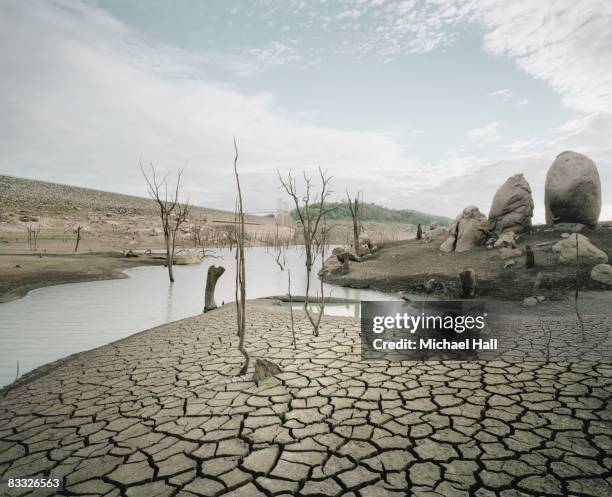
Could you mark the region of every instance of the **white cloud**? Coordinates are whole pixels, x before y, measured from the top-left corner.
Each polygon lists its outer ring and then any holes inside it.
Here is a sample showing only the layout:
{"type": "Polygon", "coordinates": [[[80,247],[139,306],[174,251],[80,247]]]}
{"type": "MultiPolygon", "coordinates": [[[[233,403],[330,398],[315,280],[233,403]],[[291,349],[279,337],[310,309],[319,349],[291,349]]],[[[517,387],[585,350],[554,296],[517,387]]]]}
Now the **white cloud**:
{"type": "Polygon", "coordinates": [[[155,162],[161,168],[174,168],[187,163],[186,177],[193,202],[231,209],[235,190],[231,175],[232,135],[237,136],[241,152],[241,168],[251,208],[266,207],[279,193],[275,169],[327,167],[340,184],[369,183],[380,192],[388,186],[386,179],[398,170],[408,171],[417,163],[406,159],[400,146],[388,132],[368,131],[349,131],[305,124],[298,118],[285,117],[275,109],[274,98],[268,94],[243,95],[229,87],[187,77],[170,77],[148,62],[154,58],[128,29],[96,8],[80,4],[78,9],[59,8],[52,5],[14,3],[0,19],[0,65],[4,70],[0,82],[0,171],[7,173],[131,193],[145,193],[137,166],[138,157],[155,162]],[[110,49],[108,40],[118,40],[110,49]]]}
{"type": "Polygon", "coordinates": [[[494,91],[488,93],[488,96],[495,97],[499,97],[503,99],[508,99],[512,97],[513,95],[511,90],[506,88],[494,91]]]}
{"type": "Polygon", "coordinates": [[[529,100],[525,98],[524,98],[517,100],[517,106],[526,106],[529,102],[529,100]]]}
{"type": "Polygon", "coordinates": [[[355,9],[350,9],[352,10],[347,10],[343,11],[337,15],[337,19],[345,19],[349,18],[352,19],[356,19],[360,17],[361,13],[359,10],[355,9]]]}
{"type": "Polygon", "coordinates": [[[468,131],[468,136],[474,140],[482,142],[491,142],[499,139],[498,129],[502,123],[499,121],[494,121],[484,126],[473,129],[468,131]]]}
{"type": "Polygon", "coordinates": [[[562,97],[567,106],[584,112],[612,112],[612,18],[612,3],[608,0],[567,0],[543,1],[521,0],[510,2],[501,2],[494,0],[485,0],[471,4],[469,17],[485,27],[484,42],[485,48],[495,54],[511,56],[527,74],[548,82],[562,97]]]}

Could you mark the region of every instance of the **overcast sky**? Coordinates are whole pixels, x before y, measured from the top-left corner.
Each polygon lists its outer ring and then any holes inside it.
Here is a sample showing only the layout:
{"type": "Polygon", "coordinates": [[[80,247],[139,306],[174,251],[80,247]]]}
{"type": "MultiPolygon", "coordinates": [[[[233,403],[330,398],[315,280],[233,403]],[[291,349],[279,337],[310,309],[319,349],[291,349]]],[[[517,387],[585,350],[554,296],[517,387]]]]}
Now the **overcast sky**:
{"type": "Polygon", "coordinates": [[[0,0],[0,173],[140,195],[147,195],[138,167],[139,158],[167,171],[186,165],[185,178],[192,203],[232,210],[235,197],[232,138],[235,134],[241,151],[240,167],[248,210],[273,209],[282,195],[275,171],[328,169],[337,192],[362,190],[366,199],[391,207],[415,209],[454,217],[466,205],[474,204],[487,214],[495,191],[510,174],[523,172],[533,189],[537,220],[543,221],[544,175],[557,154],[568,149],[585,153],[597,162],[603,185],[602,218],[612,219],[612,2],[608,0],[443,0],[175,1],[52,1],[0,0]]]}

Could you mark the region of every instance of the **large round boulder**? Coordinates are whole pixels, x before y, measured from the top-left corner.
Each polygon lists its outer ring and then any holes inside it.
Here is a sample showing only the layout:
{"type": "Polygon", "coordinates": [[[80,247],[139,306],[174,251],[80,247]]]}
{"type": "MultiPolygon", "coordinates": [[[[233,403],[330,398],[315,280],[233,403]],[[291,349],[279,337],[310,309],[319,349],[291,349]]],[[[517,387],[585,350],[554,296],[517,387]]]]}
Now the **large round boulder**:
{"type": "Polygon", "coordinates": [[[449,228],[449,237],[440,245],[440,250],[444,252],[464,252],[484,244],[486,240],[488,231],[487,226],[487,219],[485,215],[481,213],[477,207],[473,206],[468,206],[462,212],[453,222],[449,228]]]}
{"type": "Polygon", "coordinates": [[[566,151],[559,154],[548,171],[545,184],[545,198],[546,220],[547,224],[562,223],[581,223],[592,228],[597,224],[601,209],[601,184],[599,174],[595,163],[585,155],[571,151],[566,151]]]}
{"type": "Polygon", "coordinates": [[[498,189],[493,199],[492,205],[489,214],[489,229],[498,233],[502,233],[508,231],[512,231],[518,233],[529,231],[531,227],[533,214],[534,204],[530,187],[523,174],[516,174],[507,179],[503,185],[498,189]]]}

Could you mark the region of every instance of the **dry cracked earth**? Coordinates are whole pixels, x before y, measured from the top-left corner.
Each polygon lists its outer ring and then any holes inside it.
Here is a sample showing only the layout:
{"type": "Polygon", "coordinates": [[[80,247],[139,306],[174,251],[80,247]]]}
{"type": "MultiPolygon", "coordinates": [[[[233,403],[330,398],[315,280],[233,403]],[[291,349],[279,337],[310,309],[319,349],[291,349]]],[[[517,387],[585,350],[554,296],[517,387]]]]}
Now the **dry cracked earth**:
{"type": "MultiPolygon", "coordinates": [[[[0,400],[0,478],[52,475],[63,480],[62,495],[145,496],[224,496],[228,497],[313,496],[379,497],[392,496],[510,497],[575,495],[604,497],[612,495],[612,366],[605,362],[385,362],[361,361],[358,320],[326,317],[319,338],[314,338],[303,315],[296,314],[297,350],[293,349],[288,312],[267,301],[250,302],[248,309],[248,347],[253,357],[265,357],[281,365],[283,373],[256,384],[247,378],[235,378],[242,361],[236,349],[235,314],[232,306],[141,333],[65,361],[48,373],[9,390],[0,400]]],[[[13,490],[11,495],[50,495],[52,490],[13,490]]]]}

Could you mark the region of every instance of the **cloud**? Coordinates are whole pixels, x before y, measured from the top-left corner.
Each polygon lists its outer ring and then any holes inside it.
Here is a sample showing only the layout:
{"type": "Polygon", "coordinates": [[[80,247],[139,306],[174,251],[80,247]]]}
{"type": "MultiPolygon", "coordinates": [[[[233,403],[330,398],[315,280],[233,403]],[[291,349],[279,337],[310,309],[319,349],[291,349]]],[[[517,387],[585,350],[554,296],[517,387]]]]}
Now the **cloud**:
{"type": "Polygon", "coordinates": [[[500,2],[493,0],[472,3],[467,18],[484,26],[484,47],[492,53],[511,57],[528,74],[548,82],[562,97],[566,106],[585,112],[612,112],[612,20],[612,2],[605,0],[587,0],[578,2],[571,0],[540,1],[521,0],[514,2],[500,2]]]}
{"type": "MultiPolygon", "coordinates": [[[[291,118],[276,109],[273,96],[265,93],[244,96],[231,87],[188,77],[168,77],[135,33],[100,10],[85,4],[52,5],[14,2],[0,18],[0,64],[4,69],[0,82],[0,170],[6,173],[136,194],[146,194],[137,165],[140,156],[146,162],[152,160],[160,169],[171,169],[187,164],[186,177],[191,200],[204,205],[233,208],[234,184],[231,176],[232,136],[236,135],[241,151],[241,170],[251,208],[266,208],[280,192],[277,187],[276,170],[324,167],[342,184],[369,183],[380,191],[388,187],[386,180],[398,170],[408,171],[415,163],[404,156],[403,149],[388,132],[368,131],[350,131],[306,124],[299,117],[291,118]]],[[[178,52],[175,64],[183,65],[178,52]]]]}
{"type": "Polygon", "coordinates": [[[500,2],[456,3],[439,0],[428,2],[387,3],[373,7],[375,20],[360,45],[348,44],[347,50],[369,50],[383,59],[405,53],[420,53],[452,43],[455,23],[468,17],[483,26],[486,49],[513,58],[532,76],[546,81],[561,94],[565,103],[583,112],[560,127],[505,143],[499,138],[500,120],[467,132],[474,143],[454,152],[440,151],[440,159],[420,160],[410,148],[411,133],[391,128],[356,131],[315,125],[319,120],[315,114],[283,111],[270,93],[241,94],[232,86],[198,78],[206,64],[225,65],[236,73],[251,74],[259,69],[290,63],[308,64],[299,40],[281,39],[253,49],[250,54],[189,53],[177,48],[153,43],[88,2],[3,2],[0,20],[0,136],[0,170],[4,173],[144,195],[145,189],[137,165],[139,156],[169,170],[187,163],[186,180],[192,201],[217,208],[233,208],[234,184],[231,174],[232,136],[237,136],[241,152],[240,165],[248,209],[273,208],[280,196],[275,170],[328,168],[340,189],[361,190],[372,200],[397,208],[412,208],[454,216],[466,205],[475,204],[486,210],[498,186],[513,172],[525,172],[534,192],[540,213],[545,172],[558,152],[569,148],[591,156],[598,165],[604,187],[604,217],[612,218],[612,200],[606,186],[612,184],[611,144],[612,120],[604,83],[610,81],[609,53],[600,53],[602,45],[609,48],[609,27],[602,25],[594,12],[591,3],[565,4],[566,12],[524,20],[540,11],[532,2],[500,2]],[[496,144],[492,159],[477,155],[479,144],[496,144]],[[522,26],[527,23],[535,32],[530,43],[522,26]],[[509,28],[503,24],[505,6],[509,28]]]}
{"type": "Polygon", "coordinates": [[[494,91],[488,93],[488,96],[495,97],[499,97],[503,99],[508,99],[512,97],[513,95],[510,89],[506,88],[494,91]]]}
{"type": "Polygon", "coordinates": [[[477,128],[468,131],[468,135],[471,139],[483,142],[490,142],[498,140],[500,138],[498,134],[498,129],[502,123],[499,121],[494,121],[484,126],[477,128]]]}

